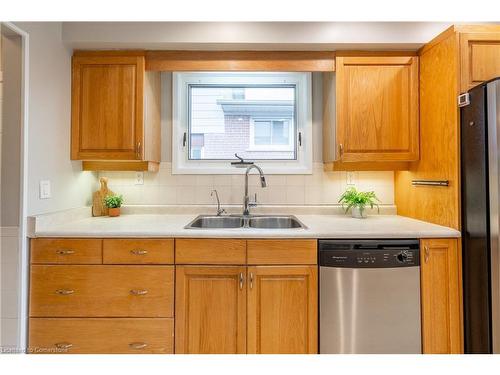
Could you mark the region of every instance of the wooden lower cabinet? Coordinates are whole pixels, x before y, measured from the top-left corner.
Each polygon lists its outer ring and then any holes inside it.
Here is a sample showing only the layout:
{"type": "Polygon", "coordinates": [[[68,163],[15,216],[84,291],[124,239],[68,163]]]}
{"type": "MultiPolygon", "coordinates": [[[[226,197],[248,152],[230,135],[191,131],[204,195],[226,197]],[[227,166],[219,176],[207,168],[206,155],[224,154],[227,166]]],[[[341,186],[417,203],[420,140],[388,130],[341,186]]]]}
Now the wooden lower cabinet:
{"type": "Polygon", "coordinates": [[[318,334],[317,289],[317,266],[258,266],[248,268],[248,280],[247,352],[254,354],[298,354],[317,353],[318,334]]]}
{"type": "Polygon", "coordinates": [[[463,353],[461,301],[462,290],[461,285],[461,259],[458,239],[422,239],[421,244],[421,294],[422,316],[422,341],[423,353],[430,354],[450,354],[463,353]]]}
{"type": "Polygon", "coordinates": [[[317,315],[317,266],[259,266],[255,267],[233,266],[221,267],[199,266],[176,266],[176,318],[175,349],[176,353],[206,354],[227,353],[239,354],[246,353],[293,353],[298,354],[317,353],[317,336],[318,332],[317,315]]]}
{"type": "Polygon", "coordinates": [[[37,238],[30,241],[30,246],[31,264],[102,264],[102,239],[78,239],[56,238],[37,238]]]}
{"type": "Polygon", "coordinates": [[[186,354],[241,354],[246,353],[246,290],[245,285],[246,267],[242,266],[176,266],[176,313],[175,352],[186,354]]]}
{"type": "Polygon", "coordinates": [[[174,300],[174,266],[148,266],[70,265],[31,265],[30,305],[30,317],[172,317],[174,300]]]}
{"type": "Polygon", "coordinates": [[[173,338],[174,322],[172,318],[157,318],[153,319],[145,318],[30,318],[29,323],[29,353],[44,354],[66,353],[71,354],[106,353],[111,354],[151,354],[155,353],[168,354],[173,353],[173,338]]]}
{"type": "MultiPolygon", "coordinates": [[[[314,241],[240,240],[217,244],[230,244],[237,254],[232,265],[213,264],[195,265],[155,265],[55,264],[51,262],[68,262],[52,256],[53,249],[88,249],[75,242],[47,243],[47,251],[38,249],[41,257],[31,259],[52,264],[31,264],[29,345],[33,353],[52,351],[75,353],[215,353],[235,354],[252,353],[296,354],[318,353],[318,268],[312,255],[317,252],[314,241]],[[283,255],[287,248],[293,264],[276,264],[277,257],[287,260],[283,255]]],[[[463,353],[460,243],[458,239],[422,239],[421,244],[422,347],[424,353],[463,353]]],[[[179,241],[185,262],[196,262],[200,249],[210,245],[211,253],[218,254],[213,241],[197,240],[189,242],[179,241]]],[[[159,247],[145,249],[157,252],[154,262],[173,262],[172,239],[169,246],[155,242],[159,247]]],[[[143,241],[124,245],[145,248],[149,244],[143,241]]],[[[77,263],[82,259],[68,257],[77,263]]],[[[216,262],[223,262],[223,257],[216,258],[216,262]]],[[[95,248],[98,254],[101,248],[97,244],[95,248]]]]}

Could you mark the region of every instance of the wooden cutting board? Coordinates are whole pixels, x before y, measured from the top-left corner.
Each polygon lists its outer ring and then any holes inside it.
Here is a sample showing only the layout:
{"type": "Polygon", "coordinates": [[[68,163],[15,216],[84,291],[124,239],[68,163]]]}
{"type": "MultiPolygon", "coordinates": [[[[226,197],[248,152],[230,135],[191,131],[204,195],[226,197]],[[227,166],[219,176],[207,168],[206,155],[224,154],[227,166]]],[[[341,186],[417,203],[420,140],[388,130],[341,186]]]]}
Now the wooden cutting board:
{"type": "Polygon", "coordinates": [[[104,216],[108,215],[108,209],[104,203],[104,198],[109,195],[115,195],[107,186],[108,180],[106,177],[100,177],[100,189],[93,193],[92,216],[104,216]]]}

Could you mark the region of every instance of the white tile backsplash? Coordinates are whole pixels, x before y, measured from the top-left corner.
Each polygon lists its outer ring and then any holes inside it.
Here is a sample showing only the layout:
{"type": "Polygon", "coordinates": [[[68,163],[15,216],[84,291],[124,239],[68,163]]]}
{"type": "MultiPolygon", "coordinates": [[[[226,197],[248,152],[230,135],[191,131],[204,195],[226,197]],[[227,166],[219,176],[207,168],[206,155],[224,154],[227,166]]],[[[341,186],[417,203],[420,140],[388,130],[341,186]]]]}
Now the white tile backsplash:
{"type": "MultiPolygon", "coordinates": [[[[171,162],[162,162],[158,173],[144,173],[144,185],[135,185],[135,172],[100,172],[100,176],[105,176],[109,178],[109,188],[118,194],[123,194],[126,204],[175,204],[190,205],[211,204],[215,203],[215,197],[210,196],[210,191],[217,188],[222,204],[240,204],[243,198],[244,182],[244,175],[171,175],[171,162]]],[[[257,193],[259,203],[270,205],[326,205],[337,204],[339,196],[347,187],[347,172],[323,172],[323,163],[314,163],[312,175],[271,175],[265,176],[269,187],[262,189],[258,177],[252,173],[249,177],[249,191],[253,200],[253,194],[257,193]]],[[[355,172],[356,187],[361,190],[374,190],[383,204],[394,204],[394,180],[392,171],[370,172],[355,172]]]]}

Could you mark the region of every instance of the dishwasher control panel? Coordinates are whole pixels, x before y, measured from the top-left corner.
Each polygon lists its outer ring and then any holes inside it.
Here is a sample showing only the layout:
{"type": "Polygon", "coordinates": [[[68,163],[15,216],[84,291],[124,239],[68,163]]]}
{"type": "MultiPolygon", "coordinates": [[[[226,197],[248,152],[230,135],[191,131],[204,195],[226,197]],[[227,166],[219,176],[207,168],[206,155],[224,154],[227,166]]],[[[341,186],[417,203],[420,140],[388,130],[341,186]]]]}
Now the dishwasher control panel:
{"type": "Polygon", "coordinates": [[[370,241],[321,240],[319,242],[319,262],[320,266],[333,267],[358,268],[387,268],[412,267],[420,265],[419,244],[418,240],[406,240],[396,241],[392,240],[370,241]]]}

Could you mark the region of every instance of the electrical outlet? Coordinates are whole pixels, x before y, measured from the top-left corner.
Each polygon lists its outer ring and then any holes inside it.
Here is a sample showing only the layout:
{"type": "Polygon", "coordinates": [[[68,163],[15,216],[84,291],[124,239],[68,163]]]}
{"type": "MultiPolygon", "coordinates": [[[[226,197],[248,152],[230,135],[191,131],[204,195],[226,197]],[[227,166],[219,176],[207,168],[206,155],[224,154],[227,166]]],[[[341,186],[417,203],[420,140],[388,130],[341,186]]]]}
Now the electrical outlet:
{"type": "Polygon", "coordinates": [[[135,183],[135,185],[143,185],[144,183],[144,172],[136,172],[135,183]]]}
{"type": "Polygon", "coordinates": [[[41,180],[39,183],[39,198],[42,199],[47,199],[51,198],[51,185],[50,180],[41,180]]]}
{"type": "Polygon", "coordinates": [[[356,185],[357,181],[357,173],[352,171],[348,171],[346,174],[346,183],[348,186],[352,186],[356,185]]]}

